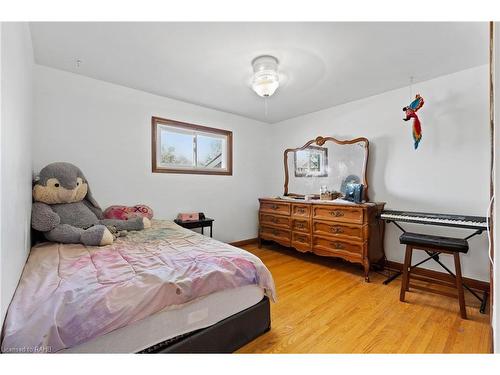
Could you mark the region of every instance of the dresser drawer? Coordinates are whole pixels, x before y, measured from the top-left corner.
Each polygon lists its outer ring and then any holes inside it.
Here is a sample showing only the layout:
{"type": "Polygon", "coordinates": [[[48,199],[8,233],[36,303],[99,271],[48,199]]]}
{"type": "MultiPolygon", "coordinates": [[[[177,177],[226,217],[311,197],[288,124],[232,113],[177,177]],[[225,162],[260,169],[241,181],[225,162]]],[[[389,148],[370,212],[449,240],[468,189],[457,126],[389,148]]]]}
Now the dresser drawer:
{"type": "Polygon", "coordinates": [[[260,204],[260,211],[263,212],[278,214],[283,215],[290,215],[290,203],[283,202],[263,201],[260,204]]]}
{"type": "Polygon", "coordinates": [[[319,205],[313,205],[313,218],[324,220],[331,220],[335,221],[346,222],[363,223],[363,209],[356,207],[327,206],[319,205]]]}
{"type": "Polygon", "coordinates": [[[310,216],[310,211],[311,207],[310,205],[300,204],[292,204],[291,207],[291,212],[292,216],[299,217],[304,217],[309,218],[310,216]]]}
{"type": "Polygon", "coordinates": [[[356,240],[362,241],[363,237],[363,226],[361,225],[344,223],[327,221],[322,221],[314,220],[312,226],[313,224],[313,233],[319,235],[324,235],[338,237],[350,238],[356,240]]]}
{"type": "Polygon", "coordinates": [[[290,229],[290,218],[286,216],[280,215],[276,215],[261,213],[260,216],[260,221],[261,225],[268,225],[282,228],[286,229],[290,229]]]}
{"type": "Polygon", "coordinates": [[[343,253],[347,253],[353,255],[357,257],[362,257],[363,251],[364,246],[362,242],[347,241],[342,239],[334,239],[323,237],[317,236],[313,236],[313,241],[312,245],[314,250],[320,250],[323,252],[330,252],[334,253],[338,252],[343,253]]]}
{"type": "Polygon", "coordinates": [[[311,239],[310,235],[301,233],[293,232],[292,233],[292,247],[300,251],[311,251],[311,239]]]}
{"type": "Polygon", "coordinates": [[[264,226],[261,226],[260,231],[260,238],[265,239],[272,240],[284,245],[285,246],[290,246],[290,232],[291,231],[282,229],[264,226]]]}
{"type": "Polygon", "coordinates": [[[310,233],[310,221],[307,219],[301,219],[293,218],[292,221],[292,230],[301,232],[310,233]]]}

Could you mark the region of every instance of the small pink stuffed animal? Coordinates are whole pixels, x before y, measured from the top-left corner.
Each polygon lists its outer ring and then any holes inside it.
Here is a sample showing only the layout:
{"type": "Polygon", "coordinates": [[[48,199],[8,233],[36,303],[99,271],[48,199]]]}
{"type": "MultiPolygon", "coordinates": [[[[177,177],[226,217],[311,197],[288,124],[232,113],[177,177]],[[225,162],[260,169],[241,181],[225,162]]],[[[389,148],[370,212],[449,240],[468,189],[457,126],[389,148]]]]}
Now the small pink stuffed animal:
{"type": "Polygon", "coordinates": [[[114,205],[107,208],[104,212],[104,217],[107,219],[111,219],[126,220],[138,217],[145,217],[151,220],[153,216],[153,210],[149,207],[145,205],[136,205],[131,207],[119,205],[114,205]]]}

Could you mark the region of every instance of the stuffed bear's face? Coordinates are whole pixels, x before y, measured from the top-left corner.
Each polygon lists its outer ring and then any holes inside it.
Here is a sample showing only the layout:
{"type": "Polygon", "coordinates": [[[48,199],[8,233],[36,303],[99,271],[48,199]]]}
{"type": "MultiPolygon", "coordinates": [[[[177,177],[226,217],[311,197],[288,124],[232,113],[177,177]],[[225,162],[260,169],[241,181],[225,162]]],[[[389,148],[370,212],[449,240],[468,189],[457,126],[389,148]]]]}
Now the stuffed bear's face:
{"type": "Polygon", "coordinates": [[[36,184],[33,189],[33,196],[36,201],[49,204],[72,203],[82,201],[85,197],[87,195],[88,187],[87,183],[83,181],[81,177],[77,177],[74,189],[64,188],[57,178],[50,178],[46,181],[46,185],[36,184]]]}

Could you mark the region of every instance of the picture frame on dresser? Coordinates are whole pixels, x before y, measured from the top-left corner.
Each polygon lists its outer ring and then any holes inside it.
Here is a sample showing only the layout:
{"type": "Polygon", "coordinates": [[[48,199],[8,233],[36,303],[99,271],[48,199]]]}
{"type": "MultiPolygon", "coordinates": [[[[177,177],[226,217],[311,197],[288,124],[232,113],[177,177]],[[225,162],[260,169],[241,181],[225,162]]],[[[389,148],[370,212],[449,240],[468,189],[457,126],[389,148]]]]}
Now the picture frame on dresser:
{"type": "Polygon", "coordinates": [[[358,138],[350,140],[339,140],[332,137],[320,137],[307,142],[304,146],[284,151],[285,180],[283,197],[267,198],[259,198],[259,226],[258,245],[261,246],[263,240],[268,240],[304,253],[310,252],[320,256],[339,258],[363,266],[364,278],[368,283],[370,268],[375,264],[383,265],[386,261],[383,243],[385,226],[379,217],[385,206],[385,202],[371,202],[367,200],[367,170],[369,141],[365,138],[358,138]],[[295,185],[293,193],[289,192],[290,179],[294,174],[295,167],[291,153],[306,149],[314,144],[327,148],[332,144],[334,145],[328,152],[328,176],[312,177],[320,180],[295,185]],[[365,187],[364,200],[361,204],[338,199],[329,201],[316,199],[306,200],[305,196],[311,196],[314,192],[306,189],[325,184],[334,190],[343,183],[344,175],[350,177],[357,175],[365,187]],[[345,144],[349,149],[342,149],[345,144]],[[356,159],[352,163],[350,157],[356,159]]]}

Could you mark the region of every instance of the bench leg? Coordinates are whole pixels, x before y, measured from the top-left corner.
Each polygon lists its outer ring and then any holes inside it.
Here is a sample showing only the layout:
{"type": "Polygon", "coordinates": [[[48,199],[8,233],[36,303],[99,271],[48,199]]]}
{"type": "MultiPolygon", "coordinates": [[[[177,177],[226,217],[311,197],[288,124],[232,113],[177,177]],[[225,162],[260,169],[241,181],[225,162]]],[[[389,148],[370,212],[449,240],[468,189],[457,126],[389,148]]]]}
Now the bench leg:
{"type": "Polygon", "coordinates": [[[408,272],[408,276],[406,279],[405,291],[409,291],[410,289],[409,285],[410,285],[411,270],[412,266],[412,261],[413,247],[409,246],[411,247],[408,264],[407,267],[408,272]]]}
{"type": "Polygon", "coordinates": [[[457,289],[461,316],[463,319],[467,319],[465,301],[464,296],[464,292],[462,278],[461,270],[460,255],[457,251],[453,254],[454,258],[455,267],[456,275],[456,287],[457,289]]]}
{"type": "Polygon", "coordinates": [[[409,245],[406,246],[405,258],[402,273],[402,278],[400,296],[400,301],[404,302],[405,300],[405,293],[408,289],[409,291],[410,271],[413,247],[409,245]]]}

